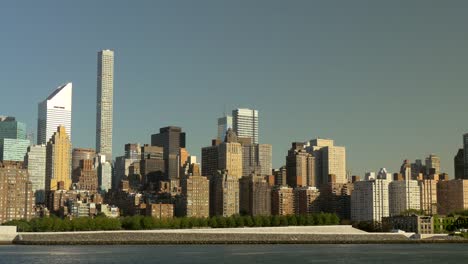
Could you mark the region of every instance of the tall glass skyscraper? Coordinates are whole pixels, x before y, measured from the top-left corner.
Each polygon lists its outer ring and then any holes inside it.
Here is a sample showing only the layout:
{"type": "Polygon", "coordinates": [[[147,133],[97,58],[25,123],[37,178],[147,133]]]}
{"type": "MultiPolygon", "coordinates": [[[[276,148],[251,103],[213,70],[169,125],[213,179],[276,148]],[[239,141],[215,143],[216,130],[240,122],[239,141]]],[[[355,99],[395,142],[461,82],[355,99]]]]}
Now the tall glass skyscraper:
{"type": "Polygon", "coordinates": [[[58,126],[64,126],[71,141],[71,130],[72,102],[72,84],[71,82],[59,87],[46,99],[38,105],[38,118],[37,141],[37,145],[46,144],[57,130],[58,126]]]}
{"type": "Polygon", "coordinates": [[[258,111],[250,109],[243,108],[239,108],[232,111],[233,121],[233,128],[238,137],[243,138],[248,138],[252,139],[252,143],[258,144],[259,140],[258,141],[259,135],[259,122],[258,111]]]}
{"type": "Polygon", "coordinates": [[[26,137],[26,124],[19,122],[13,117],[6,117],[0,116],[0,160],[17,161],[23,161],[28,147],[30,145],[30,141],[26,137]]]}
{"type": "Polygon", "coordinates": [[[232,116],[226,115],[224,117],[218,118],[218,128],[217,137],[220,141],[224,141],[226,134],[227,130],[233,126],[232,116]]]}
{"type": "Polygon", "coordinates": [[[112,140],[113,118],[113,86],[114,64],[114,52],[111,50],[103,50],[98,53],[97,85],[97,106],[96,129],[96,152],[105,155],[107,161],[112,161],[112,140]]]}

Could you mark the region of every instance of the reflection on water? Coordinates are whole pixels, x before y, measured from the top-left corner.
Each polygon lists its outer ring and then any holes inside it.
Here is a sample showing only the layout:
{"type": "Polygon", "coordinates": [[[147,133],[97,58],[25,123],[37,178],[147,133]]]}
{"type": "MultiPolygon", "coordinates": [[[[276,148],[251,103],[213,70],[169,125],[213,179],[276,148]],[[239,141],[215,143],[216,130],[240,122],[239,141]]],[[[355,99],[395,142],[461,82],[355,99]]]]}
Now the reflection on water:
{"type": "Polygon", "coordinates": [[[464,263],[468,258],[468,244],[413,244],[397,245],[393,244],[381,245],[370,244],[372,245],[133,245],[111,246],[107,245],[91,246],[22,246],[16,245],[0,246],[0,263],[44,263],[48,264],[63,263],[163,263],[171,264],[188,263],[234,263],[238,264],[251,263],[288,263],[393,263],[397,262],[412,263],[464,263]]]}

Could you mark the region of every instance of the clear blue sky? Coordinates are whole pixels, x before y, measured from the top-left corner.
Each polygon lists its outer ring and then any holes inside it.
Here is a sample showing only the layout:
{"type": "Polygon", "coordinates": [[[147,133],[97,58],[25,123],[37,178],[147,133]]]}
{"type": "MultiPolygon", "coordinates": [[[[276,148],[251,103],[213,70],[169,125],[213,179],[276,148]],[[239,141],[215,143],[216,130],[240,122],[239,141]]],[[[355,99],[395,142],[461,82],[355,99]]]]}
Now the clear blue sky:
{"type": "Polygon", "coordinates": [[[199,157],[201,147],[209,145],[216,132],[216,118],[235,107],[253,107],[260,111],[260,142],[273,144],[275,168],[281,166],[291,142],[320,137],[334,138],[337,144],[346,146],[348,167],[354,174],[363,175],[365,171],[386,167],[395,172],[405,157],[413,160],[434,153],[441,157],[443,170],[453,174],[453,157],[462,143],[462,134],[468,131],[468,1],[375,1],[284,1],[267,0],[219,1],[101,1],[4,1],[0,10],[1,39],[0,44],[0,114],[15,116],[36,132],[37,104],[59,85],[69,81],[73,81],[73,147],[95,147],[96,51],[109,48],[115,50],[114,156],[123,153],[123,145],[128,142],[149,143],[151,134],[168,125],[180,125],[188,134],[188,150],[199,157]]]}

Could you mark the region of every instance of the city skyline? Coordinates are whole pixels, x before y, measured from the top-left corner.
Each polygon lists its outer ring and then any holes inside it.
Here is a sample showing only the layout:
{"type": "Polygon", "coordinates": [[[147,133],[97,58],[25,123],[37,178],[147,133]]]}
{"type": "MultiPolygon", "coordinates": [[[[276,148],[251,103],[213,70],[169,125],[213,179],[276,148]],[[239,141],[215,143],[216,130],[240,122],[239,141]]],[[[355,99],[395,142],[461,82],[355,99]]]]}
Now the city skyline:
{"type": "MultiPolygon", "coordinates": [[[[273,168],[284,166],[287,151],[292,141],[305,141],[318,137],[333,138],[338,145],[347,147],[347,167],[355,174],[362,175],[367,171],[375,171],[384,166],[394,173],[403,159],[421,159],[433,152],[441,158],[441,170],[453,177],[453,159],[458,149],[463,147],[462,136],[468,129],[464,122],[464,110],[463,100],[466,96],[466,65],[459,63],[466,60],[467,54],[462,48],[456,53],[449,51],[468,42],[460,26],[466,21],[460,6],[442,10],[422,4],[419,11],[411,11],[428,21],[423,26],[401,9],[394,9],[392,13],[384,10],[393,4],[388,3],[384,7],[374,4],[368,7],[383,18],[367,15],[349,26],[350,32],[359,34],[347,47],[335,46],[326,49],[320,37],[334,37],[333,43],[340,43],[347,35],[322,16],[325,33],[315,27],[321,23],[300,12],[297,6],[291,6],[292,11],[299,12],[297,18],[280,12],[274,5],[266,7],[268,11],[280,15],[281,21],[272,21],[262,15],[270,24],[265,25],[265,34],[273,34],[275,26],[283,21],[298,31],[291,33],[281,30],[271,38],[295,37],[294,42],[269,43],[264,50],[260,48],[264,43],[257,37],[248,42],[246,38],[261,30],[257,26],[248,31],[242,24],[237,27],[226,20],[221,20],[228,28],[228,36],[238,40],[242,49],[221,41],[220,50],[208,53],[210,36],[219,36],[215,26],[209,24],[216,17],[208,11],[207,22],[191,15],[195,26],[205,27],[209,30],[198,38],[179,25],[171,25],[172,18],[163,17],[150,23],[163,22],[158,30],[167,36],[160,45],[150,50],[143,44],[146,34],[123,32],[132,35],[142,53],[112,31],[77,49],[74,55],[61,48],[52,53],[56,46],[45,40],[48,36],[42,28],[36,28],[45,36],[38,36],[40,45],[27,51],[28,61],[5,56],[5,63],[26,73],[31,81],[8,77],[12,71],[3,67],[5,78],[0,83],[4,87],[9,87],[11,96],[1,98],[2,115],[14,116],[30,128],[34,128],[37,103],[50,92],[50,88],[69,80],[74,82],[73,115],[73,147],[93,147],[93,139],[95,91],[95,52],[108,47],[119,52],[119,61],[116,67],[115,102],[114,157],[122,155],[124,143],[149,143],[148,137],[162,127],[170,125],[181,126],[187,133],[187,148],[192,155],[200,156],[200,149],[216,135],[216,121],[228,104],[230,109],[241,107],[257,109],[261,112],[260,143],[273,144],[273,168]],[[191,50],[178,44],[179,34],[195,41],[191,50]],[[196,70],[181,55],[201,60],[201,55],[208,55],[196,70]],[[318,35],[318,43],[311,43],[311,38],[300,36],[310,28],[318,35]],[[243,57],[234,60],[229,51],[238,56],[246,51],[252,62],[251,66],[245,65],[243,57]],[[393,20],[391,29],[382,22],[394,15],[400,16],[401,23],[393,20]],[[49,64],[37,72],[37,66],[43,64],[43,56],[51,55],[49,64]],[[373,40],[365,49],[359,49],[360,38],[373,40]],[[303,48],[301,42],[314,45],[309,53],[303,48]],[[167,113],[164,109],[175,104],[178,109],[167,113]],[[191,97],[196,100],[177,100],[178,96],[191,97]],[[373,22],[383,28],[382,33],[372,26],[373,22]],[[389,35],[395,36],[392,43],[385,43],[389,35]],[[222,54],[221,59],[231,63],[221,63],[215,54],[222,54]],[[304,19],[305,26],[300,26],[296,19],[304,19]],[[342,50],[336,57],[330,56],[333,52],[342,50]],[[145,67],[154,60],[158,62],[151,67],[145,67]],[[353,52],[364,57],[349,57],[353,52]],[[238,33],[236,29],[246,30],[246,34],[238,33]],[[413,39],[410,35],[416,31],[418,35],[413,39]],[[76,65],[69,65],[67,61],[76,61],[76,65]],[[445,105],[444,111],[435,105],[445,105]],[[362,32],[355,26],[364,26],[362,32]],[[269,61],[274,65],[266,68],[269,61]],[[437,24],[444,19],[445,24],[437,24]],[[315,63],[321,61],[320,67],[315,63]]],[[[229,4],[219,4],[212,8],[232,16],[238,14],[251,18],[239,10],[228,11],[229,4]]],[[[54,25],[54,18],[47,19],[38,14],[40,20],[55,32],[62,29],[54,25]]],[[[12,41],[22,47],[21,36],[13,34],[12,41]]],[[[335,10],[325,4],[316,8],[325,12],[335,10]]],[[[83,30],[86,36],[94,35],[86,23],[83,30]]],[[[123,15],[123,23],[129,23],[124,29],[132,27],[128,16],[123,15]]],[[[123,13],[121,4],[116,3],[116,16],[123,13]]],[[[150,3],[137,9],[156,10],[150,3]]],[[[360,11],[350,9],[350,16],[357,17],[360,11]]],[[[54,8],[67,10],[72,7],[62,4],[54,8]]],[[[89,13],[92,21],[101,21],[95,14],[89,13]]],[[[64,29],[74,29],[76,25],[66,24],[64,29]]],[[[3,44],[5,49],[10,49],[10,40],[3,44]]],[[[148,44],[152,45],[156,39],[149,37],[148,44]]],[[[6,13],[4,19],[14,19],[6,13]]],[[[141,16],[148,19],[149,12],[141,16]]],[[[172,11],[171,6],[162,9],[172,11]]],[[[150,32],[146,27],[141,32],[150,32]]],[[[26,13],[34,11],[32,6],[26,13]]]]}

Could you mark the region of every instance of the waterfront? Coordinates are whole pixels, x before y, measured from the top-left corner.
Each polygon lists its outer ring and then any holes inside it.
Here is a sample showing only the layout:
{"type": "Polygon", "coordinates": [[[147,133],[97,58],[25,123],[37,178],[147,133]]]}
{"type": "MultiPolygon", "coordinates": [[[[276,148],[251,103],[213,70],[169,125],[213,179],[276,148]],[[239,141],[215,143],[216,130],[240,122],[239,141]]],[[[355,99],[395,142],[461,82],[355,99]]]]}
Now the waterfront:
{"type": "Polygon", "coordinates": [[[65,259],[67,263],[169,263],[173,264],[186,263],[264,263],[295,263],[299,262],[306,263],[393,263],[400,261],[407,263],[457,263],[468,258],[468,244],[376,244],[356,245],[348,244],[346,245],[125,245],[103,246],[32,246],[12,245],[0,246],[0,263],[45,263],[50,264],[63,263],[65,259]]]}

